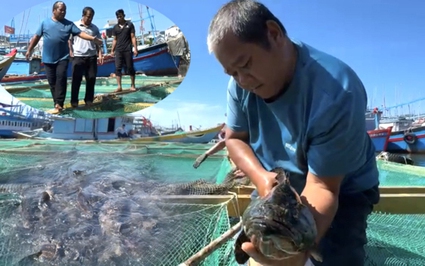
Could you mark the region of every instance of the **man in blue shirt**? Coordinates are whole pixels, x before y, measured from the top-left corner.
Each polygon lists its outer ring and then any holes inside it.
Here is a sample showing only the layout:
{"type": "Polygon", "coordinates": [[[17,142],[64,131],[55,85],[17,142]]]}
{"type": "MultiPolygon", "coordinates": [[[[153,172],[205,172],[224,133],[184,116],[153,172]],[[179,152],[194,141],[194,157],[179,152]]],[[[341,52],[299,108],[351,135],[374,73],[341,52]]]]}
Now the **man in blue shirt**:
{"type": "MultiPolygon", "coordinates": [[[[229,155],[239,169],[249,176],[260,197],[266,196],[275,184],[275,174],[269,171],[276,167],[281,167],[288,171],[292,183],[312,212],[316,221],[318,233],[317,242],[324,262],[312,261],[316,265],[334,265],[355,266],[364,265],[365,253],[367,218],[379,200],[379,174],[375,158],[375,149],[366,131],[365,116],[367,97],[363,84],[354,71],[343,62],[302,42],[293,41],[289,38],[283,25],[264,5],[251,0],[233,0],[222,7],[213,18],[209,27],[208,46],[231,79],[227,90],[227,118],[225,138],[229,155]]],[[[260,265],[304,265],[310,255],[301,254],[284,261],[269,261],[260,254],[251,243],[245,243],[242,248],[260,265]]]]}
{"type": "Polygon", "coordinates": [[[66,7],[65,3],[61,1],[54,2],[53,9],[53,16],[44,20],[36,32],[30,43],[26,53],[27,60],[29,60],[33,50],[43,36],[43,42],[42,61],[44,64],[46,74],[54,103],[54,109],[52,113],[58,113],[63,109],[67,88],[67,71],[70,53],[68,43],[70,36],[78,36],[84,39],[94,41],[97,45],[102,45],[102,40],[83,32],[72,22],[66,19],[65,20],[66,11],[66,7]]]}

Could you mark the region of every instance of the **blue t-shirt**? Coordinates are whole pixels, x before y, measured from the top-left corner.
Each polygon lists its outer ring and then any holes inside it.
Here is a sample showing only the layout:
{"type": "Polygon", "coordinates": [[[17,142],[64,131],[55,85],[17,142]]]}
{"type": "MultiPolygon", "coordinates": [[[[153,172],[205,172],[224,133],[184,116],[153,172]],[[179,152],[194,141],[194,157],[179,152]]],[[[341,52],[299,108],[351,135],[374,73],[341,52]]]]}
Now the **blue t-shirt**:
{"type": "Polygon", "coordinates": [[[42,22],[40,26],[36,32],[36,35],[43,37],[42,63],[50,63],[54,64],[62,60],[69,58],[69,51],[68,40],[70,39],[70,35],[74,36],[80,34],[81,30],[72,22],[64,18],[62,21],[55,21],[51,18],[47,18],[42,22]]]}
{"type": "Polygon", "coordinates": [[[294,186],[299,192],[303,189],[308,171],[318,176],[330,176],[345,175],[341,189],[341,193],[353,193],[363,191],[379,184],[379,174],[376,162],[374,146],[366,130],[365,114],[367,107],[367,95],[361,80],[351,68],[341,61],[304,43],[293,41],[298,50],[298,58],[294,77],[286,92],[272,103],[267,103],[262,99],[249,91],[241,89],[232,77],[229,82],[227,104],[227,127],[236,132],[249,132],[249,144],[265,169],[270,170],[275,167],[281,167],[290,172],[291,182],[299,184],[294,186]]]}

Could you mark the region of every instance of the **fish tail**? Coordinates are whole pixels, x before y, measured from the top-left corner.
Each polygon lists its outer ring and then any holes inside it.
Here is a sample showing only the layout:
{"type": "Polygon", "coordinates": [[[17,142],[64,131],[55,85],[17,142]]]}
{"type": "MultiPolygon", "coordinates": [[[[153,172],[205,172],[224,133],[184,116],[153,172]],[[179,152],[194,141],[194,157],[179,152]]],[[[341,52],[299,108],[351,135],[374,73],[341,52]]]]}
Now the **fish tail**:
{"type": "Polygon", "coordinates": [[[321,254],[317,248],[313,248],[310,252],[311,257],[315,260],[319,262],[323,262],[323,258],[321,254]]]}

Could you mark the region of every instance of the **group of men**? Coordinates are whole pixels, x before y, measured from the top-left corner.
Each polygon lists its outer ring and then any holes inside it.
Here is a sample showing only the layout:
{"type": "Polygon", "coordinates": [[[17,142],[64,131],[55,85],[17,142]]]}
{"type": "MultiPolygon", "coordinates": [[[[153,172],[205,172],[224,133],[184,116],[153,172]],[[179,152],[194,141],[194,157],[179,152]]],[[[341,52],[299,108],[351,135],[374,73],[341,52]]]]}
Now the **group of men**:
{"type": "MultiPolygon", "coordinates": [[[[98,64],[102,65],[104,61],[104,56],[102,50],[102,37],[99,29],[96,25],[92,23],[95,13],[93,7],[84,7],[82,11],[82,17],[79,21],[72,22],[66,19],[66,5],[63,1],[58,1],[53,4],[52,17],[46,19],[42,22],[31,41],[25,56],[29,60],[35,47],[43,36],[43,43],[42,60],[54,103],[54,109],[51,113],[59,113],[63,110],[66,98],[68,73],[68,66],[71,60],[72,66],[72,80],[70,105],[74,108],[78,107],[79,101],[79,94],[83,76],[85,77],[86,88],[84,101],[86,106],[90,107],[93,103],[94,99],[98,64]]],[[[122,84],[121,80],[123,65],[125,64],[127,71],[131,78],[131,86],[130,90],[135,90],[135,71],[133,61],[133,57],[138,55],[137,43],[135,35],[135,28],[133,23],[125,20],[125,15],[124,10],[120,9],[115,12],[118,23],[113,27],[112,32],[113,41],[111,51],[111,55],[115,57],[115,71],[118,87],[115,92],[122,91],[122,84]]]]}

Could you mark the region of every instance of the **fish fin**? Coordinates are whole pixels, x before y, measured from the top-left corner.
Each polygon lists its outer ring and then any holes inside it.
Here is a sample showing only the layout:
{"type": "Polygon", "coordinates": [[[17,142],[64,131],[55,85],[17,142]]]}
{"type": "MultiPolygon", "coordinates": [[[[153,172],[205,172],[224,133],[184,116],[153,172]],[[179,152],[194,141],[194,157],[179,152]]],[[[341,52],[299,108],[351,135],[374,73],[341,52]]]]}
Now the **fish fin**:
{"type": "Polygon", "coordinates": [[[312,258],[318,262],[323,262],[323,258],[317,246],[313,248],[312,248],[309,253],[312,258]]]}
{"type": "Polygon", "coordinates": [[[247,253],[242,250],[242,244],[246,242],[250,242],[250,240],[245,233],[243,229],[242,229],[241,233],[240,233],[235,242],[234,253],[236,262],[239,264],[244,264],[248,261],[250,257],[247,253]]]}
{"type": "Polygon", "coordinates": [[[290,184],[289,177],[286,170],[282,168],[278,167],[273,169],[269,172],[277,173],[276,177],[275,177],[277,184],[284,183],[290,184]]]}

